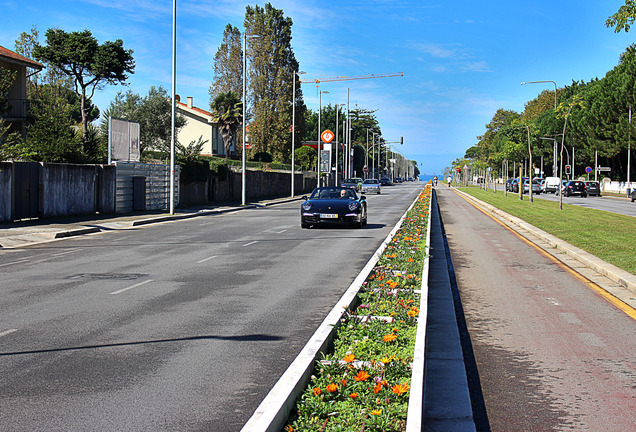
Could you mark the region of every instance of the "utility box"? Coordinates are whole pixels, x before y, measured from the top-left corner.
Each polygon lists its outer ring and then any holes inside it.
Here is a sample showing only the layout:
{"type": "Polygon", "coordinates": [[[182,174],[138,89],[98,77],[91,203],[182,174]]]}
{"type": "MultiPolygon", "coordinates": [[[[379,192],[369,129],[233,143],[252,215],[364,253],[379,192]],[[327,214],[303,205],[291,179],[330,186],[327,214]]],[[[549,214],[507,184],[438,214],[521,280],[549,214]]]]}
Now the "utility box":
{"type": "Polygon", "coordinates": [[[133,211],[146,211],[146,176],[133,176],[133,211]]]}

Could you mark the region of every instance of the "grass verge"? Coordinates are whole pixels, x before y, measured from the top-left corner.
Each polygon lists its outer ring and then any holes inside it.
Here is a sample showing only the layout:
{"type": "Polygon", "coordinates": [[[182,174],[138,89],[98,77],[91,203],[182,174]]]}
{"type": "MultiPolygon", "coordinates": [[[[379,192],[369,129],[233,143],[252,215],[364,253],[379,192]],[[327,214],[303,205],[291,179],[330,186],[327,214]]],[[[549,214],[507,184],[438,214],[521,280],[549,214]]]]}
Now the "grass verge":
{"type": "Polygon", "coordinates": [[[338,327],[332,349],[317,362],[311,381],[301,397],[284,430],[288,432],[297,431],[336,431],[397,432],[405,430],[420,297],[416,290],[421,289],[431,192],[429,184],[419,196],[358,293],[355,309],[346,311],[338,327]]]}
{"type": "Polygon", "coordinates": [[[470,187],[459,189],[469,194],[533,225],[571,244],[584,250],[597,257],[626,271],[636,275],[636,261],[634,251],[634,239],[636,235],[636,217],[624,215],[567,204],[563,203],[563,210],[559,210],[559,203],[541,199],[534,199],[531,204],[526,194],[522,202],[517,195],[509,193],[507,198],[502,190],[495,193],[491,190],[485,191],[477,188],[470,187]]]}

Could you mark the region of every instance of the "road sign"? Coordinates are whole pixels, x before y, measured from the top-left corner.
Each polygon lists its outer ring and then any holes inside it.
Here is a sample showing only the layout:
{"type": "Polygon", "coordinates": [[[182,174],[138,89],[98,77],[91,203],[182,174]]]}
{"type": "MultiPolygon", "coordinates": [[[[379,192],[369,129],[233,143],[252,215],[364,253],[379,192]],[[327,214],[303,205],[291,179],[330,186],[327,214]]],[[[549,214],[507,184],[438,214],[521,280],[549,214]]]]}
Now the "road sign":
{"type": "Polygon", "coordinates": [[[592,172],[592,168],[588,166],[588,167],[585,168],[586,173],[588,173],[588,174],[592,172]]]}
{"type": "Polygon", "coordinates": [[[599,166],[598,168],[597,166],[597,171],[607,171],[607,172],[611,171],[611,168],[609,167],[603,167],[599,166]]]}
{"type": "Polygon", "coordinates": [[[321,139],[326,143],[330,143],[334,138],[335,136],[333,132],[329,130],[325,130],[321,135],[321,139]]]}
{"type": "Polygon", "coordinates": [[[365,165],[363,169],[363,171],[365,174],[368,173],[368,167],[365,165]]]}
{"type": "Polygon", "coordinates": [[[331,156],[331,152],[328,150],[321,150],[320,172],[323,173],[327,173],[331,172],[330,166],[331,156]]]}

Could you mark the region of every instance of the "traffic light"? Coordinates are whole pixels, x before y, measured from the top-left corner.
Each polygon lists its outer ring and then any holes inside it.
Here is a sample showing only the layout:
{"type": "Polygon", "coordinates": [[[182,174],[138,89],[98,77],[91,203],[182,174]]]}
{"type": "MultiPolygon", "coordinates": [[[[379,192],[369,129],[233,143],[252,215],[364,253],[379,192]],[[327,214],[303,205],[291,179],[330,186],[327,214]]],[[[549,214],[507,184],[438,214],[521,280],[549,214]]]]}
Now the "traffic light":
{"type": "Polygon", "coordinates": [[[571,165],[567,165],[566,164],[565,169],[566,174],[568,174],[568,176],[571,172],[571,165]]]}
{"type": "Polygon", "coordinates": [[[403,145],[403,137],[401,137],[400,140],[400,144],[403,145]]]}

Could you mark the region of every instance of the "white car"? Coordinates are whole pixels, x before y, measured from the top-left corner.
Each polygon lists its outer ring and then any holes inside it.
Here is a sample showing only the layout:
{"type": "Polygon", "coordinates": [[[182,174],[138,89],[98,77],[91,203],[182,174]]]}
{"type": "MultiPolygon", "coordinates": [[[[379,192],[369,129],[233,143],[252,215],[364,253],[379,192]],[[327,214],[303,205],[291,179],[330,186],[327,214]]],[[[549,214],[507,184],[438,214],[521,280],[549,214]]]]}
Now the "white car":
{"type": "Polygon", "coordinates": [[[379,180],[375,179],[367,179],[362,182],[361,188],[361,192],[364,193],[372,193],[381,194],[381,186],[379,180]]]}

